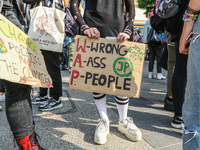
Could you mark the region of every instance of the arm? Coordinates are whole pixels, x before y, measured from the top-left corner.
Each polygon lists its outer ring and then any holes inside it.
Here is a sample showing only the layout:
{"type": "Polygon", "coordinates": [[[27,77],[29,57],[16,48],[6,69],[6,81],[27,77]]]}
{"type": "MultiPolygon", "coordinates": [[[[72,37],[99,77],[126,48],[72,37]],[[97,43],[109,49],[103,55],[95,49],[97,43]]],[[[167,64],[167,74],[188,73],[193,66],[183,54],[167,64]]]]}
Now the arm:
{"type": "Polygon", "coordinates": [[[100,33],[97,28],[91,27],[88,26],[85,22],[81,14],[78,5],[79,7],[80,1],[81,0],[71,0],[70,3],[70,9],[71,13],[74,18],[75,22],[76,21],[84,35],[86,35],[91,38],[99,39],[100,35],[100,33]]]}
{"type": "MultiPolygon", "coordinates": [[[[187,45],[187,41],[186,39],[192,31],[194,26],[195,21],[185,21],[184,24],[181,37],[180,39],[179,52],[183,54],[188,54],[189,47],[187,45]]],[[[198,0],[190,0],[189,4],[188,6],[194,10],[195,10],[199,11],[200,9],[200,1],[198,0]]]]}
{"type": "Polygon", "coordinates": [[[133,26],[133,22],[135,17],[135,9],[134,0],[125,0],[126,12],[126,26],[123,32],[119,33],[117,37],[117,41],[119,42],[123,42],[131,37],[132,33],[133,26]]]}

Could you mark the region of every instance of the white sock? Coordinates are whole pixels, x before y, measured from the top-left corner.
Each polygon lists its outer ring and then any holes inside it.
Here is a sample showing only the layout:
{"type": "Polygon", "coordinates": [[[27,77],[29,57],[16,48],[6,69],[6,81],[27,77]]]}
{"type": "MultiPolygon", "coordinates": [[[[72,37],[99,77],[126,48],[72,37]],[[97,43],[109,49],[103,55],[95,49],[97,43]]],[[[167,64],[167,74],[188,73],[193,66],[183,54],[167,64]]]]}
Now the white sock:
{"type": "MultiPolygon", "coordinates": [[[[103,97],[103,98],[96,100],[94,100],[98,110],[99,114],[102,119],[107,119],[108,120],[107,112],[106,101],[106,96],[103,97]]],[[[93,93],[94,99],[95,97],[99,97],[103,95],[105,94],[94,95],[93,93]]]]}
{"type": "Polygon", "coordinates": [[[128,109],[128,105],[129,97],[127,100],[127,97],[119,97],[118,95],[118,97],[122,99],[125,98],[125,100],[121,100],[117,99],[117,97],[116,98],[116,102],[119,102],[117,103],[116,103],[118,111],[119,117],[119,121],[122,121],[126,119],[127,117],[128,109]]]}

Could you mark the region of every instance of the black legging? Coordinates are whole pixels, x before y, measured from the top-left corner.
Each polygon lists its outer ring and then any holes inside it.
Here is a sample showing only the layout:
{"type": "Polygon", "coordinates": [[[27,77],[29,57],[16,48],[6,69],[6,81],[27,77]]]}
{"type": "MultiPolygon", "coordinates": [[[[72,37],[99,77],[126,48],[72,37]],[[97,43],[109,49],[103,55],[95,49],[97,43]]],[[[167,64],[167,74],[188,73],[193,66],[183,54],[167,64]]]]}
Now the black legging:
{"type": "Polygon", "coordinates": [[[187,61],[188,55],[180,54],[179,51],[179,40],[176,40],[175,42],[176,56],[176,60],[174,73],[172,79],[172,85],[171,83],[172,88],[172,92],[174,107],[174,111],[176,116],[182,116],[182,107],[184,100],[185,93],[185,89],[187,77],[187,61]]]}

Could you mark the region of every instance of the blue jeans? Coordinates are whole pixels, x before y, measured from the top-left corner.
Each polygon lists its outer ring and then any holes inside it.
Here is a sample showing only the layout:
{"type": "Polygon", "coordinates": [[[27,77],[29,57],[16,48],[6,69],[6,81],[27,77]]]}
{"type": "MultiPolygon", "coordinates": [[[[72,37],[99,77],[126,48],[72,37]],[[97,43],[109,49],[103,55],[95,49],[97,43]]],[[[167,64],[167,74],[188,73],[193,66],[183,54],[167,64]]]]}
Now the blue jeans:
{"type": "MultiPolygon", "coordinates": [[[[185,127],[183,135],[183,150],[199,150],[200,148],[200,68],[199,70],[200,62],[200,37],[199,37],[190,44],[188,60],[187,69],[187,83],[186,87],[185,100],[183,106],[182,113],[183,111],[183,119],[185,123],[185,127]]],[[[200,16],[195,23],[195,25],[193,31],[194,32],[200,34],[200,16]]]]}

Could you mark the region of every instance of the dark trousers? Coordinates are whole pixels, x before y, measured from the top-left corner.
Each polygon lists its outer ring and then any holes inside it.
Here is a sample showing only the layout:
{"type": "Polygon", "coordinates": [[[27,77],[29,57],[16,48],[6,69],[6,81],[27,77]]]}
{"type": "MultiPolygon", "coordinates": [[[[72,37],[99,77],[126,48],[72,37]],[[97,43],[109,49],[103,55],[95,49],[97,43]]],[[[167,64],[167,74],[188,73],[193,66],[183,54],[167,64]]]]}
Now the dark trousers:
{"type": "Polygon", "coordinates": [[[149,72],[153,72],[154,63],[155,59],[156,56],[157,60],[157,73],[162,73],[162,69],[158,64],[162,50],[162,46],[159,42],[158,44],[153,44],[155,45],[149,44],[148,43],[148,47],[150,51],[149,62],[149,72]]]}
{"type": "Polygon", "coordinates": [[[1,80],[1,81],[5,87],[6,91],[6,93],[5,106],[7,119],[10,126],[12,132],[16,140],[27,136],[33,133],[34,129],[35,129],[33,121],[32,110],[32,108],[30,96],[31,86],[25,85],[20,84],[11,82],[5,80],[1,80]]]}
{"type": "Polygon", "coordinates": [[[173,98],[174,110],[176,116],[182,116],[182,108],[184,100],[185,92],[186,83],[187,77],[187,61],[188,55],[180,54],[179,51],[179,40],[175,41],[176,58],[175,67],[174,73],[172,79],[172,85],[171,83],[172,89],[172,94],[173,98]]]}
{"type": "MultiPolygon", "coordinates": [[[[42,50],[42,52],[46,66],[47,70],[49,74],[52,79],[53,84],[53,88],[50,88],[50,97],[52,97],[56,100],[58,100],[61,95],[62,97],[62,82],[61,77],[60,64],[59,59],[60,53],[49,51],[42,50]]],[[[47,91],[48,93],[48,88],[40,88],[40,96],[42,96],[42,97],[47,95],[48,94],[47,91]]]]}
{"type": "Polygon", "coordinates": [[[5,92],[5,90],[4,86],[0,80],[0,92],[5,92]]]}

